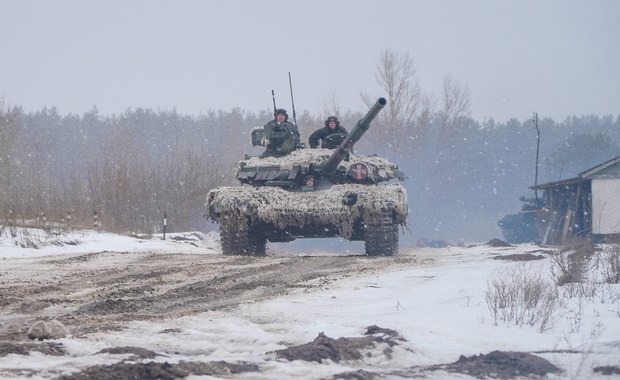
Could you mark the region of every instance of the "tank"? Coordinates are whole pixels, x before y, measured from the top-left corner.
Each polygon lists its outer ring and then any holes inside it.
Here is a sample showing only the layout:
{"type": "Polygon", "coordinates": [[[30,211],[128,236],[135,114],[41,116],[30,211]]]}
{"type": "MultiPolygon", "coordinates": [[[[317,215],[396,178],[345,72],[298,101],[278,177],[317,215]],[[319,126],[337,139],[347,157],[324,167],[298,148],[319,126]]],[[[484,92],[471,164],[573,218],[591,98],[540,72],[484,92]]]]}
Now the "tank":
{"type": "Polygon", "coordinates": [[[394,163],[375,155],[367,156],[353,154],[353,147],[370,127],[371,123],[388,101],[380,97],[368,112],[355,126],[335,150],[303,148],[295,150],[283,157],[247,157],[236,164],[239,186],[217,187],[208,193],[206,218],[219,224],[221,246],[223,254],[260,256],[265,255],[267,242],[289,242],[299,238],[324,238],[339,237],[351,241],[364,241],[366,256],[389,256],[397,254],[400,230],[407,225],[408,207],[406,190],[398,183],[407,177],[394,163]]]}
{"type": "Polygon", "coordinates": [[[534,198],[527,198],[522,196],[518,199],[523,203],[520,212],[506,215],[498,221],[498,226],[502,229],[502,233],[506,242],[514,244],[536,242],[540,242],[539,233],[539,225],[537,216],[542,210],[544,205],[542,200],[534,198]]]}

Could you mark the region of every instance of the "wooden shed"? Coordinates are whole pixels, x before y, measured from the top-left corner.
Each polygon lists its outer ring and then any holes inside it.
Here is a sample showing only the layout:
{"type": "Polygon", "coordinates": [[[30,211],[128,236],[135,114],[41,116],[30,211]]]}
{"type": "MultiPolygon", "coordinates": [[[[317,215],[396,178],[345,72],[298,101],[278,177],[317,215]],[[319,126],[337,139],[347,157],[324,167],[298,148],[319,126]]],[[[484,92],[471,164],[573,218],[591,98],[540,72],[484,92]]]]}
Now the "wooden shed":
{"type": "Polygon", "coordinates": [[[533,190],[543,190],[544,208],[537,211],[536,221],[539,240],[544,244],[561,244],[571,239],[578,238],[590,238],[597,241],[620,236],[620,156],[580,173],[577,177],[564,180],[546,183],[531,187],[533,190]]]}

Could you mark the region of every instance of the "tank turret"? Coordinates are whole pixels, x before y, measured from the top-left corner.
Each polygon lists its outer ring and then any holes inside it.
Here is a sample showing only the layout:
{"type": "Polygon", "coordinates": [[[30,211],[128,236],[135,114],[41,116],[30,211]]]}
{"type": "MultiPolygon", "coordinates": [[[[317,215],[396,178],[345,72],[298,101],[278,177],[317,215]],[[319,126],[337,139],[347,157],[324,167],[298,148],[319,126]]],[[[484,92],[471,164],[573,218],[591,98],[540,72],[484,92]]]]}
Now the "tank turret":
{"type": "Polygon", "coordinates": [[[323,149],[298,149],[282,157],[251,157],[238,163],[237,178],[240,182],[256,186],[273,186],[298,189],[305,188],[304,179],[311,175],[316,180],[316,186],[339,183],[376,183],[396,178],[403,180],[407,177],[395,164],[376,156],[355,156],[351,153],[354,145],[366,132],[375,118],[387,102],[385,98],[379,98],[363,118],[359,120],[351,132],[335,150],[323,149]]]}
{"type": "Polygon", "coordinates": [[[338,166],[351,152],[354,144],[359,141],[369,128],[371,123],[374,119],[387,103],[385,98],[381,97],[377,101],[362,119],[361,118],[351,132],[332,154],[322,167],[321,170],[325,175],[333,175],[338,166]]]}

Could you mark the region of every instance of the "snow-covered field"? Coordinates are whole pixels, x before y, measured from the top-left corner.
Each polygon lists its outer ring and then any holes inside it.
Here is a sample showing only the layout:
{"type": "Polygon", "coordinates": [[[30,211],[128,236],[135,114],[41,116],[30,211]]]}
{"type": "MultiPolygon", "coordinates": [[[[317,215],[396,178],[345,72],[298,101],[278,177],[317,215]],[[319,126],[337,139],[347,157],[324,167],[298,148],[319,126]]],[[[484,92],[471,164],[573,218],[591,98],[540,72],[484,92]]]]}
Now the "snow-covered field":
{"type": "MultiPolygon", "coordinates": [[[[620,378],[620,285],[589,282],[581,287],[566,285],[558,288],[558,303],[551,311],[538,306],[539,316],[529,315],[532,322],[518,325],[512,320],[496,320],[489,305],[507,279],[536,280],[535,284],[553,284],[553,248],[530,245],[503,247],[478,244],[464,247],[401,249],[401,253],[380,270],[361,271],[330,281],[327,285],[300,287],[284,294],[256,301],[242,302],[231,308],[207,310],[176,318],[125,321],[121,329],[74,333],[69,329],[67,337],[43,341],[62,347],[63,355],[34,351],[17,353],[6,348],[13,344],[29,342],[25,331],[9,331],[20,312],[7,308],[9,295],[0,293],[0,377],[4,379],[91,378],[103,377],[101,371],[87,375],[89,367],[118,371],[118,378],[130,378],[129,365],[168,362],[180,371],[182,362],[195,363],[189,379],[237,378],[258,379],[389,378],[466,379],[472,376],[451,371],[448,364],[457,362],[461,356],[470,357],[495,351],[529,353],[546,360],[562,371],[545,375],[550,379],[601,379],[620,378]],[[363,336],[370,326],[379,326],[376,343],[361,350],[362,358],[325,359],[321,361],[287,360],[287,354],[322,335],[333,339],[349,338],[348,344],[363,336]],[[211,363],[211,370],[196,370],[196,363],[211,363]],[[540,260],[521,260],[533,256],[542,256],[540,260]]],[[[217,234],[170,234],[165,241],[159,236],[138,238],[91,231],[68,233],[53,238],[36,231],[28,233],[29,241],[37,243],[38,248],[23,248],[18,245],[23,236],[12,237],[5,228],[0,238],[0,291],[8,292],[19,278],[14,269],[58,259],[110,252],[187,255],[194,257],[221,257],[217,234]]],[[[257,260],[274,260],[293,255],[312,261],[319,256],[287,252],[279,246],[264,258],[247,258],[255,265],[257,260]]],[[[598,270],[592,258],[588,265],[593,273],[598,270]]],[[[33,312],[30,321],[45,319],[33,312]]],[[[321,252],[321,256],[342,254],[338,252],[321,252]]],[[[228,262],[217,262],[224,268],[228,262]]],[[[50,264],[50,271],[59,269],[50,264]]],[[[320,279],[307,282],[315,285],[320,279]]]]}

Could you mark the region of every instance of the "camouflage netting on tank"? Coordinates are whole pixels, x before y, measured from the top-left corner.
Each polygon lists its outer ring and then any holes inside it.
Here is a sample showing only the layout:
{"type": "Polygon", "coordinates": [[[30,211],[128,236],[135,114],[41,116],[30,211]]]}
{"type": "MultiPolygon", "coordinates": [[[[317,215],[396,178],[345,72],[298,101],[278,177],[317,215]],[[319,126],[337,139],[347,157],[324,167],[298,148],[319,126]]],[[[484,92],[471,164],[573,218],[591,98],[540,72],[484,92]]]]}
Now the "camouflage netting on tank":
{"type": "MultiPolygon", "coordinates": [[[[292,171],[295,166],[300,166],[307,169],[311,166],[318,167],[322,166],[330,157],[334,151],[327,149],[300,149],[294,151],[287,155],[282,157],[266,157],[264,158],[254,157],[238,162],[236,167],[256,168],[276,166],[283,170],[292,171]]],[[[374,179],[379,178],[388,179],[395,178],[394,172],[398,169],[397,165],[383,158],[376,156],[371,156],[353,155],[352,153],[347,161],[342,161],[339,165],[339,170],[345,171],[352,163],[363,163],[367,165],[369,169],[369,176],[374,179]]]]}
{"type": "Polygon", "coordinates": [[[379,221],[383,210],[394,210],[404,225],[408,215],[406,190],[398,184],[380,185],[368,185],[345,184],[334,186],[326,190],[307,192],[292,192],[276,187],[253,187],[249,186],[231,187],[221,187],[210,191],[207,199],[208,213],[213,219],[237,229],[244,229],[248,220],[252,224],[259,222],[272,223],[277,229],[284,229],[289,226],[326,225],[335,225],[340,235],[346,239],[352,237],[354,221],[362,217],[366,223],[379,221]],[[355,194],[357,201],[351,206],[347,206],[347,201],[355,194]]]}
{"type": "Polygon", "coordinates": [[[332,150],[324,149],[300,149],[293,151],[289,154],[281,157],[266,157],[262,158],[258,157],[254,157],[238,162],[237,165],[254,167],[267,166],[279,166],[283,169],[291,169],[296,165],[303,164],[307,165],[314,164],[321,164],[327,160],[333,152],[332,150]]]}
{"type": "Polygon", "coordinates": [[[374,178],[395,178],[394,172],[398,169],[397,165],[381,157],[377,156],[351,156],[349,162],[345,161],[340,165],[360,162],[366,164],[370,170],[369,177],[374,178]]]}

